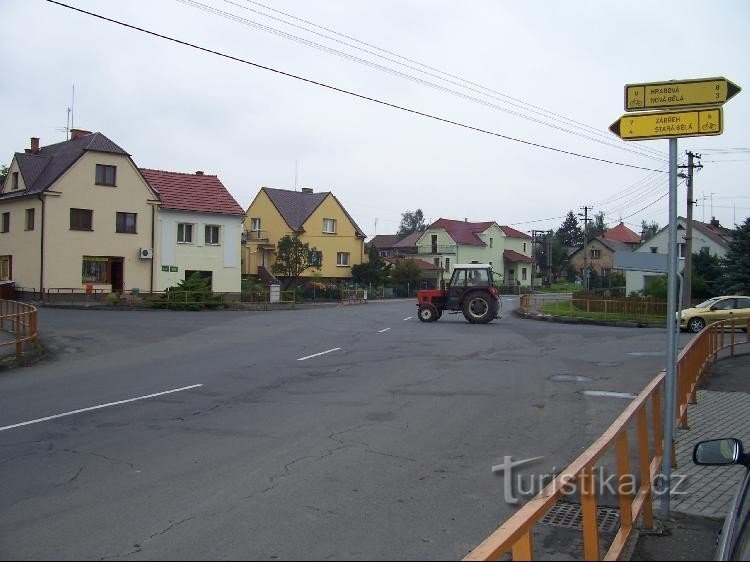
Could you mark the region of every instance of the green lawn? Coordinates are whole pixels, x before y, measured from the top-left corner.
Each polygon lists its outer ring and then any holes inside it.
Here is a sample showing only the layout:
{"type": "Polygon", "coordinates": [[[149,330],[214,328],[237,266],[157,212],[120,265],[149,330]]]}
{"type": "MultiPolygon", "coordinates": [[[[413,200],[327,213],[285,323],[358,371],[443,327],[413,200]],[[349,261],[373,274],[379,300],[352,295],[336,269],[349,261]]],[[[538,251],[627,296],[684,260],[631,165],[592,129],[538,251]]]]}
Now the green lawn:
{"type": "Polygon", "coordinates": [[[574,309],[571,302],[561,301],[562,302],[548,303],[541,308],[543,312],[551,315],[611,321],[626,321],[647,322],[657,324],[666,324],[666,317],[659,315],[629,314],[615,313],[593,312],[588,312],[574,309]]]}

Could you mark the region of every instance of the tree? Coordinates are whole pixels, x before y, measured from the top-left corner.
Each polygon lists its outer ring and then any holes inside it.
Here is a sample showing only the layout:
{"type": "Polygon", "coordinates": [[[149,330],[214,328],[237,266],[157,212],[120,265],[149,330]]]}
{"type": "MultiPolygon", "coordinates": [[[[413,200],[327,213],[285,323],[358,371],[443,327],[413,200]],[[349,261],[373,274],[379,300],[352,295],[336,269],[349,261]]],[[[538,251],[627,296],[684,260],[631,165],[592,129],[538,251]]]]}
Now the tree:
{"type": "Polygon", "coordinates": [[[586,236],[588,240],[592,240],[592,239],[602,235],[607,229],[604,219],[604,211],[598,213],[594,216],[593,220],[586,225],[586,236]]]}
{"type": "Polygon", "coordinates": [[[391,270],[391,280],[397,285],[406,285],[410,288],[418,284],[421,277],[421,271],[418,265],[413,260],[405,259],[398,260],[391,270]]]}
{"type": "Polygon", "coordinates": [[[567,252],[557,236],[551,232],[538,239],[538,244],[536,245],[535,260],[536,268],[541,271],[543,276],[547,278],[550,264],[552,271],[552,279],[547,280],[548,283],[553,283],[562,273],[565,267],[568,256],[567,252]]]}
{"type": "Polygon", "coordinates": [[[733,239],[729,245],[729,249],[723,261],[725,270],[720,286],[722,294],[750,294],[750,217],[745,220],[744,224],[738,226],[733,232],[733,239]]]}
{"type": "Polygon", "coordinates": [[[415,232],[425,230],[427,226],[424,219],[423,213],[421,209],[418,209],[413,212],[408,211],[402,214],[401,224],[397,233],[400,236],[406,236],[415,232]]]}
{"type": "Polygon", "coordinates": [[[4,183],[7,176],[9,172],[9,168],[8,167],[4,165],[0,165],[0,186],[4,183]]]}
{"type": "Polygon", "coordinates": [[[564,221],[558,230],[556,231],[555,236],[563,247],[577,247],[583,244],[583,232],[575,214],[571,209],[568,213],[564,221]]]}
{"type": "Polygon", "coordinates": [[[375,246],[371,245],[368,255],[368,262],[352,266],[352,280],[361,285],[371,285],[377,287],[382,286],[389,276],[392,266],[383,260],[375,246]]]}
{"type": "Polygon", "coordinates": [[[276,275],[282,276],[285,280],[284,288],[286,289],[298,280],[304,271],[310,268],[314,268],[320,270],[322,263],[321,253],[315,248],[310,248],[309,243],[303,243],[297,235],[292,236],[286,235],[279,240],[277,247],[277,254],[276,261],[272,267],[272,272],[276,275]]]}
{"type": "Polygon", "coordinates": [[[652,221],[651,223],[647,223],[644,219],[641,226],[641,236],[643,241],[646,241],[652,238],[657,234],[660,229],[658,222],[652,221]]]}
{"type": "Polygon", "coordinates": [[[715,296],[719,296],[719,285],[724,272],[722,265],[721,258],[715,255],[711,255],[707,248],[703,248],[699,253],[694,253],[692,263],[692,298],[703,300],[715,296]]]}

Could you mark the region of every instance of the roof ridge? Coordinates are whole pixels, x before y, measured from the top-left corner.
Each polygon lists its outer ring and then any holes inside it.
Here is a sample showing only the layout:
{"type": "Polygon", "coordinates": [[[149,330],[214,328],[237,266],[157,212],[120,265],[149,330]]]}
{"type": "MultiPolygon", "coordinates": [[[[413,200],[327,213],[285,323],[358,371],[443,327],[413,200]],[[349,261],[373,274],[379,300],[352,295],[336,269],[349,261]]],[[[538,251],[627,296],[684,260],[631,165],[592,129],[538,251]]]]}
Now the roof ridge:
{"type": "Polygon", "coordinates": [[[187,172],[178,172],[167,170],[158,169],[150,168],[144,168],[142,167],[138,170],[144,171],[164,173],[190,176],[199,177],[218,177],[218,174],[206,174],[208,173],[199,174],[187,172]]]}

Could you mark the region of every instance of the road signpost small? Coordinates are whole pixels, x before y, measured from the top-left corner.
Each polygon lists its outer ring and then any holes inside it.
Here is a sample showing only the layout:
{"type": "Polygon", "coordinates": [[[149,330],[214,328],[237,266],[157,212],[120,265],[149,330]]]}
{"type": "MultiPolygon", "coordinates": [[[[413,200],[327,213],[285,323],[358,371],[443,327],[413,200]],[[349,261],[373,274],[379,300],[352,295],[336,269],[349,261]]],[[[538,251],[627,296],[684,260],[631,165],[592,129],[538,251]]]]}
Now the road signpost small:
{"type": "Polygon", "coordinates": [[[722,135],[724,126],[722,105],[741,91],[740,87],[723,77],[715,78],[681,80],[625,85],[625,111],[632,112],[621,117],[609,127],[610,131],[625,141],[669,139],[669,246],[667,264],[668,287],[667,328],[668,333],[665,390],[665,398],[663,406],[663,431],[664,449],[662,463],[662,482],[665,492],[661,499],[661,506],[664,517],[669,516],[672,460],[672,447],[676,414],[677,367],[677,302],[678,258],[677,233],[677,139],[683,137],[722,135]]]}

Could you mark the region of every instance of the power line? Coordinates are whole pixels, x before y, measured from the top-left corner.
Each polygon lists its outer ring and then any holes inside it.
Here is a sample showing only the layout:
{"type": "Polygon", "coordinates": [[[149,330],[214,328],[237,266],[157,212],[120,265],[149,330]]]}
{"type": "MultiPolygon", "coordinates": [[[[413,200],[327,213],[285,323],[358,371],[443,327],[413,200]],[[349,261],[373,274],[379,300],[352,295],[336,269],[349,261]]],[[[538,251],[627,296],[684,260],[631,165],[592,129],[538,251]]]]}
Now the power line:
{"type": "MultiPolygon", "coordinates": [[[[377,57],[432,77],[503,102],[511,106],[548,118],[558,121],[566,121],[568,125],[610,139],[609,135],[598,128],[594,127],[532,104],[469,80],[380,47],[288,13],[271,7],[252,0],[245,0],[247,4],[252,4],[295,21],[303,23],[314,28],[323,30],[330,34],[341,37],[367,47],[366,49],[331,36],[262,12],[240,4],[232,0],[222,0],[226,3],[329,40],[377,57]],[[406,61],[410,64],[395,60],[390,56],[406,61]],[[379,53],[384,53],[388,56],[379,53]]],[[[639,145],[636,149],[642,153],[648,152],[662,160],[667,157],[664,153],[650,147],[639,145]]],[[[632,152],[633,150],[620,145],[611,145],[632,152]]],[[[523,118],[529,117],[510,112],[523,118]]],[[[530,119],[536,122],[541,121],[530,119]]]]}
{"type": "Polygon", "coordinates": [[[60,2],[56,0],[44,0],[50,3],[143,33],[224,58],[318,86],[334,91],[361,99],[444,123],[534,147],[589,160],[635,169],[650,171],[662,172],[663,171],[595,157],[541,144],[491,131],[409,108],[317,81],[253,62],[231,55],[146,29],[60,2]]]}
{"type": "MultiPolygon", "coordinates": [[[[597,132],[607,140],[598,139],[584,133],[532,117],[460,91],[430,81],[327,46],[211,6],[195,0],[175,0],[178,2],[201,10],[208,13],[248,26],[253,27],[301,44],[396,76],[498,111],[504,112],[563,132],[647,158],[663,161],[665,157],[660,154],[656,155],[643,153],[644,146],[625,146],[611,142],[612,137],[606,133],[597,132]]],[[[459,86],[466,89],[495,99],[499,98],[462,85],[454,81],[448,80],[394,60],[385,58],[390,61],[459,86]]],[[[298,28],[299,26],[261,13],[228,0],[224,0],[225,2],[298,28]]],[[[336,42],[344,43],[336,39],[328,37],[314,31],[301,28],[311,33],[325,37],[336,42]]],[[[352,48],[363,50],[355,45],[344,44],[352,48]]],[[[506,104],[518,106],[509,102],[502,100],[506,104]]],[[[364,50],[376,56],[383,56],[364,50]]]]}

